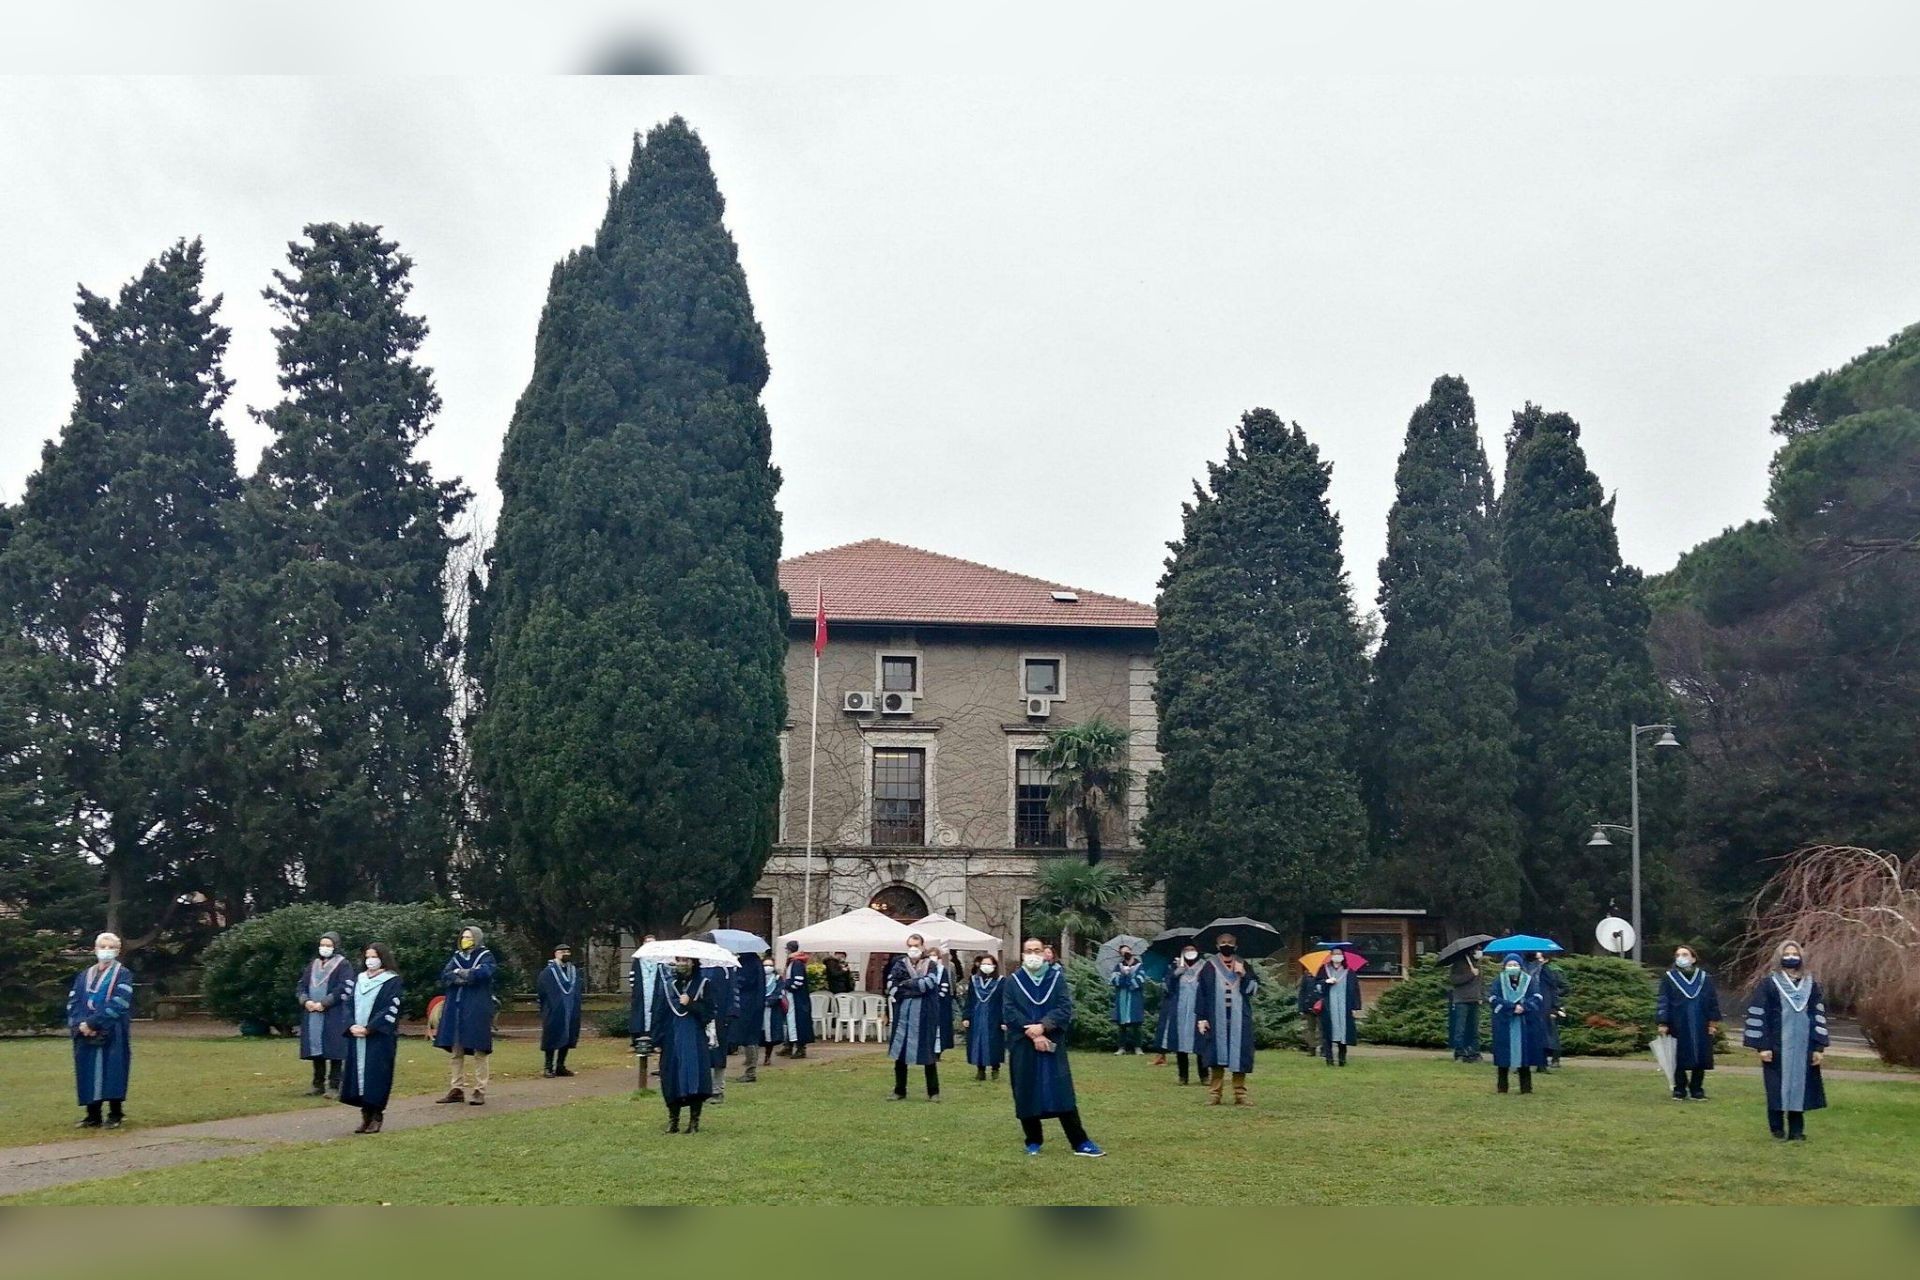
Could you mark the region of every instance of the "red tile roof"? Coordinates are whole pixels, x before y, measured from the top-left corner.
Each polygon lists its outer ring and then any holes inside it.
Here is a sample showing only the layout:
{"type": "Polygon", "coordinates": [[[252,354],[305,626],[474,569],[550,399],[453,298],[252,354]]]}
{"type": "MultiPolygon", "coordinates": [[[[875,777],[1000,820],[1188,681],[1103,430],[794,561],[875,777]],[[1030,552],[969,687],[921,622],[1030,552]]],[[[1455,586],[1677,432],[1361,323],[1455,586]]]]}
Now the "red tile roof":
{"type": "Polygon", "coordinates": [[[1151,629],[1157,624],[1153,607],[883,540],[870,539],[782,560],[779,580],[789,596],[796,626],[813,615],[816,583],[822,586],[828,621],[947,625],[1151,629]],[[1055,592],[1078,596],[1071,602],[1055,599],[1055,592]]]}

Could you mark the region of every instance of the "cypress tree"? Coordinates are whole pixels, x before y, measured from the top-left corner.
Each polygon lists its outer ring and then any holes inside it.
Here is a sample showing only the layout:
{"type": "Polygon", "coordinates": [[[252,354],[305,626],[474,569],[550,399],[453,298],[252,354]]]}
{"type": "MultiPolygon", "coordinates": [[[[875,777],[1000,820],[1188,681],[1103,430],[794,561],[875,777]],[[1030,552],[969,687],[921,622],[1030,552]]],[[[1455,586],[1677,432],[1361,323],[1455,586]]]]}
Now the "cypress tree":
{"type": "Polygon", "coordinates": [[[639,137],[594,241],[556,267],[538,333],[533,375],[510,426],[498,473],[504,504],[469,639],[482,693],[472,732],[474,772],[481,791],[480,857],[465,882],[499,914],[550,932],[671,924],[706,902],[727,910],[744,902],[770,851],[780,779],[777,736],[786,715],[783,670],[787,608],[777,580],[780,532],[769,425],[758,399],[769,372],[763,343],[705,147],[679,117],[639,137]]]}
{"type": "Polygon", "coordinates": [[[54,787],[68,797],[58,837],[64,849],[89,859],[105,892],[105,923],[136,949],[173,920],[211,844],[206,764],[221,753],[205,732],[215,697],[208,613],[214,583],[229,563],[230,547],[222,516],[238,490],[232,443],[216,419],[231,387],[219,368],[229,331],[215,321],[221,299],[203,299],[204,254],[198,240],[176,243],[111,298],[79,290],[74,407],[58,441],[49,441],[16,509],[0,560],[0,598],[11,634],[5,674],[32,706],[49,757],[61,760],[54,787]]]}
{"type": "MultiPolygon", "coordinates": [[[[1587,935],[1611,899],[1627,902],[1630,880],[1624,847],[1588,848],[1591,823],[1628,821],[1628,734],[1630,724],[1661,720],[1666,707],[1654,678],[1648,642],[1650,615],[1639,570],[1621,563],[1611,501],[1587,466],[1574,420],[1529,404],[1514,416],[1500,510],[1502,553],[1512,615],[1524,908],[1531,928],[1559,931],[1565,944],[1587,935]]],[[[1643,760],[1643,789],[1654,784],[1659,764],[1643,760]]],[[[1672,811],[1673,799],[1663,793],[1661,808],[1672,811]]],[[[1648,840],[1644,852],[1651,859],[1657,842],[1648,840]]]]}
{"type": "Polygon", "coordinates": [[[263,908],[297,892],[323,901],[414,900],[444,885],[455,841],[451,693],[443,657],[449,639],[440,580],[457,541],[448,530],[470,497],[457,481],[436,481],[416,452],[441,405],[429,370],[414,359],[428,326],[407,309],[411,260],[371,225],[315,224],[289,246],[289,266],[263,294],[283,320],[275,329],[283,400],[255,417],[274,434],[244,497],[244,564],[225,602],[239,737],[232,797],[244,845],[227,895],[263,908]]]}
{"type": "Polygon", "coordinates": [[[1374,849],[1396,894],[1439,912],[1463,928],[1504,924],[1518,907],[1517,827],[1514,811],[1514,698],[1509,606],[1494,514],[1494,489],[1467,383],[1444,375],[1411,417],[1396,475],[1397,497],[1388,519],[1387,552],[1380,565],[1381,644],[1375,658],[1370,699],[1366,772],[1374,849]]]}
{"type": "Polygon", "coordinates": [[[1364,647],[1342,561],[1340,524],[1326,502],[1330,469],[1301,430],[1264,408],[1245,414],[1223,464],[1209,464],[1209,483],[1183,509],[1183,529],[1160,584],[1156,699],[1163,767],[1151,780],[1144,833],[1150,871],[1165,880],[1171,916],[1199,921],[1217,914],[1252,914],[1285,929],[1309,912],[1338,905],[1361,882],[1367,851],[1366,822],[1354,761],[1365,681],[1364,647]]]}

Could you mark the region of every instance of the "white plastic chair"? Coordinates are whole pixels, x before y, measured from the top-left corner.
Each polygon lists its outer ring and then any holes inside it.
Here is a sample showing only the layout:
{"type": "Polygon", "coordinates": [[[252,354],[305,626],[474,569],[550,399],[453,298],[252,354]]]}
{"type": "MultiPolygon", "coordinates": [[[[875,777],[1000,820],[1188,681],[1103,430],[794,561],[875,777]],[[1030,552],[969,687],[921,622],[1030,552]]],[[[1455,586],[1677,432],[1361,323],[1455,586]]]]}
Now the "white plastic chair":
{"type": "Polygon", "coordinates": [[[861,996],[860,1027],[859,1039],[866,1039],[866,1032],[871,1028],[875,1041],[882,1041],[886,1039],[886,1000],[879,994],[866,994],[861,996]]]}
{"type": "Polygon", "coordinates": [[[833,1016],[835,1031],[837,1038],[844,1041],[854,1040],[858,1025],[858,1015],[855,995],[842,993],[833,996],[834,1012],[833,1016]]]}
{"type": "Polygon", "coordinates": [[[814,1039],[830,1039],[833,1019],[832,997],[824,991],[809,992],[814,1039]]]}

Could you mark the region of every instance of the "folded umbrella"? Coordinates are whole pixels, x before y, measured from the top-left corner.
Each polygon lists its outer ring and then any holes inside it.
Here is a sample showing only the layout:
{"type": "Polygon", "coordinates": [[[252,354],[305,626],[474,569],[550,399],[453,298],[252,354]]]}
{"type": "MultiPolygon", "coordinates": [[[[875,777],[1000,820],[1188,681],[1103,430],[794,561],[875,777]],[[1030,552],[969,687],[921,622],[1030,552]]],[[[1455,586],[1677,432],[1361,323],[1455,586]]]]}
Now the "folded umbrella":
{"type": "Polygon", "coordinates": [[[1256,959],[1271,955],[1283,946],[1284,938],[1271,924],[1245,917],[1227,917],[1214,920],[1200,930],[1194,939],[1202,951],[1215,951],[1222,934],[1234,934],[1237,941],[1237,954],[1242,959],[1256,959]]]}
{"type": "Polygon", "coordinates": [[[1494,941],[1492,935],[1474,934],[1458,938],[1446,945],[1435,957],[1435,964],[1447,964],[1460,955],[1494,941]]]}
{"type": "Polygon", "coordinates": [[[1498,955],[1526,952],[1559,953],[1565,950],[1551,939],[1533,935],[1511,935],[1486,942],[1484,950],[1487,954],[1498,955]]]}
{"type": "Polygon", "coordinates": [[[765,939],[748,931],[728,928],[717,928],[694,935],[694,940],[711,943],[721,947],[731,953],[761,955],[770,950],[771,946],[765,939]]]}
{"type": "Polygon", "coordinates": [[[1120,934],[1104,942],[1098,950],[1095,961],[1096,967],[1103,976],[1110,977],[1119,964],[1119,950],[1122,945],[1130,947],[1136,959],[1143,959],[1148,943],[1146,939],[1133,935],[1120,934]]]}
{"type": "Polygon", "coordinates": [[[1669,1034],[1654,1037],[1649,1046],[1656,1064],[1665,1076],[1669,1089],[1674,1087],[1677,1077],[1677,1039],[1669,1034]]]}
{"type": "Polygon", "coordinates": [[[646,943],[635,952],[634,958],[669,961],[685,958],[694,960],[703,967],[737,968],[740,964],[736,954],[714,943],[692,939],[658,940],[646,943]]]}

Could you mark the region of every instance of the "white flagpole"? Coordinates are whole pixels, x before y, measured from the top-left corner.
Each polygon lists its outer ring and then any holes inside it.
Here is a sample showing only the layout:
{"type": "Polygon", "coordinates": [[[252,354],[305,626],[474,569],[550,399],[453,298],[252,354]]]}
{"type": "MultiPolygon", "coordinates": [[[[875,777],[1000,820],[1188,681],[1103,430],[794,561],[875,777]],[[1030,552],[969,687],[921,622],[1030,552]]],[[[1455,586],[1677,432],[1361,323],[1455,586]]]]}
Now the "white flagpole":
{"type": "Polygon", "coordinates": [[[811,883],[814,836],[815,784],[820,667],[820,648],[817,630],[823,607],[823,585],[817,578],[816,587],[816,631],[814,651],[809,758],[809,776],[805,860],[803,883],[803,927],[811,924],[811,883]]]}

